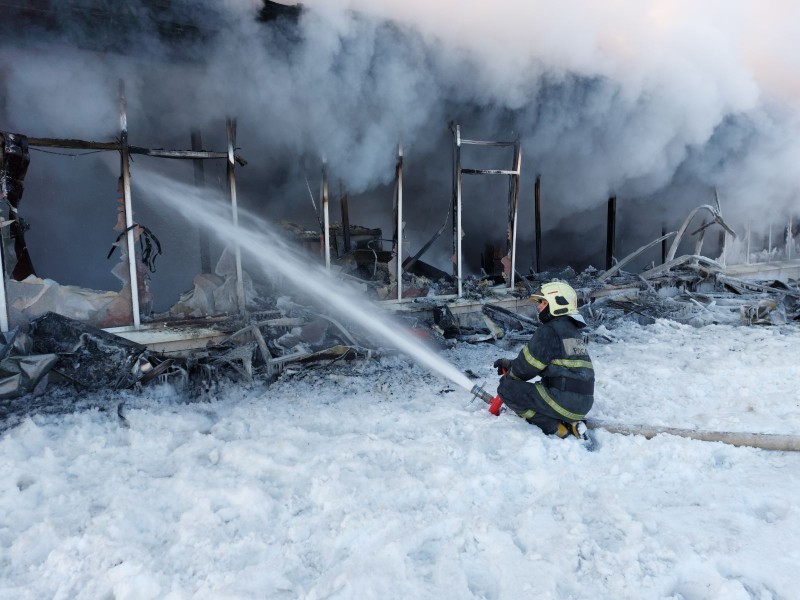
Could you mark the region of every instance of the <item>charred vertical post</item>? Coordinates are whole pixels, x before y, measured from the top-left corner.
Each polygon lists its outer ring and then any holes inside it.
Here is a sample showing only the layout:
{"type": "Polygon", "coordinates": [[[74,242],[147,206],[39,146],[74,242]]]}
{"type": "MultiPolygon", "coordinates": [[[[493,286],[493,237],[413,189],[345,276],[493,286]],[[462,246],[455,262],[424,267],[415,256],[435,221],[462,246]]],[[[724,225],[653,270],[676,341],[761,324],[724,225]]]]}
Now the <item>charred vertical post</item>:
{"type": "Polygon", "coordinates": [[[127,112],[124,80],[119,80],[120,122],[120,148],[124,201],[124,209],[126,228],[127,255],[129,268],[129,281],[131,297],[132,318],[134,327],[139,329],[140,325],[139,289],[134,241],[134,225],[132,211],[129,144],[128,146],[127,112]]]}
{"type": "Polygon", "coordinates": [[[456,125],[452,128],[453,136],[453,165],[454,169],[453,176],[453,236],[453,258],[454,262],[453,273],[457,283],[457,294],[460,298],[463,294],[462,281],[462,271],[461,250],[462,246],[461,231],[462,208],[461,195],[461,145],[460,126],[456,125]]]}
{"type": "MultiPolygon", "coordinates": [[[[201,226],[198,233],[199,239],[200,269],[204,273],[211,273],[211,266],[209,240],[208,232],[201,226]]],[[[205,182],[204,161],[200,159],[193,159],[194,177],[195,185],[200,189],[205,188],[205,182]]],[[[191,129],[191,149],[198,152],[202,151],[202,138],[200,129],[191,129]]]]}
{"type": "Polygon", "coordinates": [[[534,187],[535,233],[535,267],[538,274],[542,269],[541,259],[542,249],[541,204],[541,179],[540,175],[537,175],[534,187]]]}
{"type": "MultiPolygon", "coordinates": [[[[2,233],[0,233],[0,276],[3,280],[0,280],[0,332],[4,333],[9,331],[9,326],[6,291],[6,275],[4,257],[4,245],[2,239],[2,233]]],[[[2,159],[2,152],[0,149],[0,159],[2,159]]]]}
{"type": "Polygon", "coordinates": [[[513,169],[514,173],[510,175],[509,185],[510,189],[509,198],[509,228],[507,244],[508,255],[510,255],[510,267],[509,288],[513,290],[515,282],[516,260],[517,223],[518,211],[518,203],[519,187],[521,171],[521,145],[518,139],[514,144],[514,148],[513,169]]]}
{"type": "Polygon", "coordinates": [[[394,209],[395,225],[393,238],[396,263],[397,297],[398,302],[402,300],[402,283],[403,261],[402,249],[403,231],[403,152],[402,145],[398,145],[398,152],[396,166],[396,183],[394,209]]]}
{"type": "MultiPolygon", "coordinates": [[[[6,290],[6,272],[4,259],[5,247],[3,232],[4,224],[0,224],[0,321],[0,332],[4,333],[9,331],[6,290]]],[[[0,196],[5,196],[4,183],[4,174],[2,173],[4,162],[4,149],[5,143],[4,136],[0,133],[0,196]]],[[[3,220],[4,215],[0,212],[0,220],[3,220]]]]}
{"type": "Polygon", "coordinates": [[[344,252],[348,254],[351,250],[351,245],[349,211],[349,202],[348,193],[340,180],[339,188],[340,186],[340,205],[342,224],[343,236],[344,252]]]}
{"type": "Polygon", "coordinates": [[[666,230],[666,226],[662,224],[661,231],[661,237],[663,238],[661,242],[661,264],[664,264],[666,262],[667,254],[667,240],[665,236],[667,232],[666,230]]]}
{"type": "Polygon", "coordinates": [[[19,134],[0,132],[0,199],[9,206],[9,220],[0,225],[0,274],[3,278],[0,282],[0,329],[4,332],[9,330],[6,293],[5,249],[3,230],[8,226],[8,235],[13,241],[14,252],[16,256],[16,263],[10,275],[14,280],[21,281],[35,273],[25,240],[26,224],[19,214],[18,209],[24,189],[24,180],[30,160],[27,137],[19,134]]]}
{"type": "Polygon", "coordinates": [[[613,196],[608,199],[607,214],[607,232],[606,255],[606,270],[610,270],[613,265],[613,258],[615,251],[615,236],[616,214],[616,196],[613,196]]]}
{"type": "Polygon", "coordinates": [[[330,227],[329,204],[328,176],[327,167],[327,162],[323,158],[321,185],[321,195],[320,193],[323,215],[323,249],[325,265],[326,270],[330,270],[331,261],[330,248],[330,227]]]}
{"type": "Polygon", "coordinates": [[[750,264],[751,240],[751,226],[749,220],[747,224],[746,237],[746,253],[745,264],[750,264]]]}
{"type": "Polygon", "coordinates": [[[29,154],[29,142],[27,136],[11,133],[0,134],[0,155],[2,159],[0,163],[0,199],[6,202],[9,208],[9,236],[13,243],[14,253],[16,257],[16,262],[11,272],[11,277],[17,281],[22,281],[31,275],[36,275],[25,239],[27,224],[19,213],[19,207],[24,189],[24,181],[30,161],[29,154]]]}
{"type": "MultiPolygon", "coordinates": [[[[228,183],[231,201],[232,221],[234,232],[238,229],[238,206],[235,175],[235,158],[234,154],[236,141],[237,123],[235,119],[227,118],[226,123],[228,150],[227,169],[228,183]]],[[[237,300],[240,316],[246,317],[246,301],[245,297],[241,257],[241,250],[239,244],[238,239],[234,239],[234,247],[236,278],[236,286],[237,300]]]]}
{"type": "Polygon", "coordinates": [[[769,224],[768,235],[768,245],[767,262],[770,263],[771,261],[771,257],[773,244],[772,235],[773,230],[772,223],[769,224]]]}

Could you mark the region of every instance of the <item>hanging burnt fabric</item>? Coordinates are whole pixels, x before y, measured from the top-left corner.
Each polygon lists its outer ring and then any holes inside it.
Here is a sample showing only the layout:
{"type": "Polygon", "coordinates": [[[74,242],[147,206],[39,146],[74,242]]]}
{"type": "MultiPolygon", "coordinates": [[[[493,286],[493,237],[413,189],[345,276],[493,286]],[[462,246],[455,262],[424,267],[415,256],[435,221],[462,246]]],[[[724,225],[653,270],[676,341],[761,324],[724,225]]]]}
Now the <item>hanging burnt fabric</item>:
{"type": "Polygon", "coordinates": [[[16,281],[21,281],[32,275],[36,274],[25,242],[24,233],[29,227],[18,213],[18,208],[24,189],[24,180],[30,160],[26,135],[0,132],[0,198],[8,203],[11,222],[10,227],[10,235],[14,240],[14,248],[17,261],[11,275],[16,281]]]}
{"type": "Polygon", "coordinates": [[[121,232],[116,239],[108,253],[107,260],[112,256],[116,247],[118,247],[120,241],[127,233],[131,229],[138,227],[142,230],[139,237],[140,247],[140,256],[141,262],[145,265],[151,273],[155,273],[155,261],[158,255],[162,254],[162,248],[159,240],[148,228],[137,223],[133,223],[132,225],[121,232]]]}

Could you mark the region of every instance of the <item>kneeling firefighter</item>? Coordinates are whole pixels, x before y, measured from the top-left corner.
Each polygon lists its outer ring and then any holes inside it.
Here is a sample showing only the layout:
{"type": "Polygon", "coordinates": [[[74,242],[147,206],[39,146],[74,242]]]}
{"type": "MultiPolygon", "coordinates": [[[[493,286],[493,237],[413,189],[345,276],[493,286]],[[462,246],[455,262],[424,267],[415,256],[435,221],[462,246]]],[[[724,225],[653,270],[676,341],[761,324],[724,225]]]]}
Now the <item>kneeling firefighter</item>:
{"type": "MultiPolygon", "coordinates": [[[[581,332],[586,325],[578,310],[576,290],[564,282],[556,281],[542,285],[540,292],[531,296],[537,303],[540,326],[515,359],[498,359],[494,364],[502,378],[498,387],[498,398],[525,421],[538,426],[547,435],[584,437],[585,425],[582,421],[593,405],[594,377],[593,365],[581,332]],[[541,381],[529,383],[535,376],[541,376],[541,381]]],[[[495,404],[493,412],[498,415],[500,406],[495,404]]]]}

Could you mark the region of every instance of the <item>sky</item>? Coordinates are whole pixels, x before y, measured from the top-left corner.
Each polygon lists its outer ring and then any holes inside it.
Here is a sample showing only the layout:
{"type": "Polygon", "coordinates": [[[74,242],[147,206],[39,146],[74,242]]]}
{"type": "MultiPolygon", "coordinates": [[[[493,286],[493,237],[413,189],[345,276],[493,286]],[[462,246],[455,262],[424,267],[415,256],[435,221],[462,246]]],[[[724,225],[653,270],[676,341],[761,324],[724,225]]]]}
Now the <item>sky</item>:
{"type": "MultiPolygon", "coordinates": [[[[800,456],[660,435],[652,440],[595,430],[597,449],[591,453],[575,440],[551,439],[506,411],[496,418],[468,393],[404,357],[387,353],[381,360],[284,373],[273,385],[218,385],[201,402],[188,402],[172,387],[147,388],[142,394],[106,393],[60,398],[78,409],[64,414],[34,415],[0,434],[0,597],[156,599],[213,598],[354,598],[552,599],[649,598],[684,600],[793,598],[798,588],[800,456]],[[115,411],[121,401],[128,428],[121,426],[115,411]]],[[[796,434],[800,427],[796,392],[798,327],[693,327],[660,320],[649,327],[630,324],[600,331],[609,342],[589,345],[597,373],[596,401],[590,417],[606,421],[740,432],[796,434]]],[[[472,369],[491,392],[498,382],[491,362],[515,354],[520,345],[460,344],[442,354],[459,369],[472,369]]]]}
{"type": "MultiPolygon", "coordinates": [[[[677,226],[693,207],[720,199],[725,217],[741,233],[748,223],[781,226],[798,206],[800,55],[793,35],[800,27],[800,10],[793,2],[744,0],[703,2],[614,0],[551,3],[519,0],[485,1],[309,0],[296,28],[256,23],[257,0],[229,0],[192,13],[209,39],[180,60],[148,35],[128,46],[129,55],[91,52],[92,39],[83,40],[83,49],[38,37],[25,44],[5,42],[8,60],[0,73],[0,128],[40,136],[112,139],[117,135],[117,79],[126,79],[131,143],[153,147],[188,148],[190,128],[201,128],[207,148],[224,149],[224,118],[238,117],[241,154],[251,162],[238,171],[241,201],[273,219],[290,218],[312,228],[317,224],[305,179],[317,194],[322,159],[328,160],[334,198],[341,186],[351,192],[351,222],[391,230],[392,183],[398,142],[404,146],[408,248],[417,249],[433,235],[448,214],[451,188],[451,140],[447,123],[458,122],[465,138],[522,140],[523,154],[519,263],[526,272],[533,259],[533,182],[542,176],[545,261],[548,267],[603,265],[605,201],[618,195],[618,250],[624,255],[677,226]]],[[[35,153],[23,206],[31,226],[29,248],[45,275],[95,287],[110,284],[103,258],[113,235],[106,230],[114,221],[116,159],[93,156],[71,159],[35,153]],[[88,218],[93,222],[75,256],[59,252],[88,218]],[[73,264],[90,262],[93,268],[76,269],[73,264]]],[[[506,180],[469,178],[465,186],[464,228],[473,272],[479,247],[504,241],[506,180]]],[[[179,279],[192,247],[158,214],[133,202],[142,220],[172,248],[157,286],[179,279]]],[[[465,167],[507,168],[511,156],[465,149],[465,167]]],[[[449,271],[450,239],[446,234],[425,258],[449,271]]],[[[192,182],[192,166],[155,161],[161,169],[192,182]]],[[[208,185],[225,188],[224,165],[208,165],[208,185]]],[[[66,5],[59,15],[67,28],[78,29],[66,5]]],[[[153,160],[139,159],[132,172],[153,160]]]]}

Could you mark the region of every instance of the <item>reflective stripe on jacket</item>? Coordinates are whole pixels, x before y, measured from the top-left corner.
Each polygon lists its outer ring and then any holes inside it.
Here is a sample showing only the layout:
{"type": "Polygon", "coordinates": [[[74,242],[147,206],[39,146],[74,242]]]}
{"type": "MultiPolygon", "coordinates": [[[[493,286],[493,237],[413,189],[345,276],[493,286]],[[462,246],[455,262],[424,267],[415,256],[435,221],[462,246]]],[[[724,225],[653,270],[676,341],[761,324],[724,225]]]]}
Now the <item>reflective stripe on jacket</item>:
{"type": "MultiPolygon", "coordinates": [[[[537,376],[549,379],[561,378],[572,379],[594,384],[594,368],[580,329],[585,327],[567,316],[553,318],[539,327],[515,359],[511,362],[508,375],[513,378],[527,381],[537,376]]],[[[579,393],[548,387],[542,383],[537,383],[535,387],[542,399],[557,414],[567,421],[582,420],[593,404],[593,395],[579,393]]]]}

